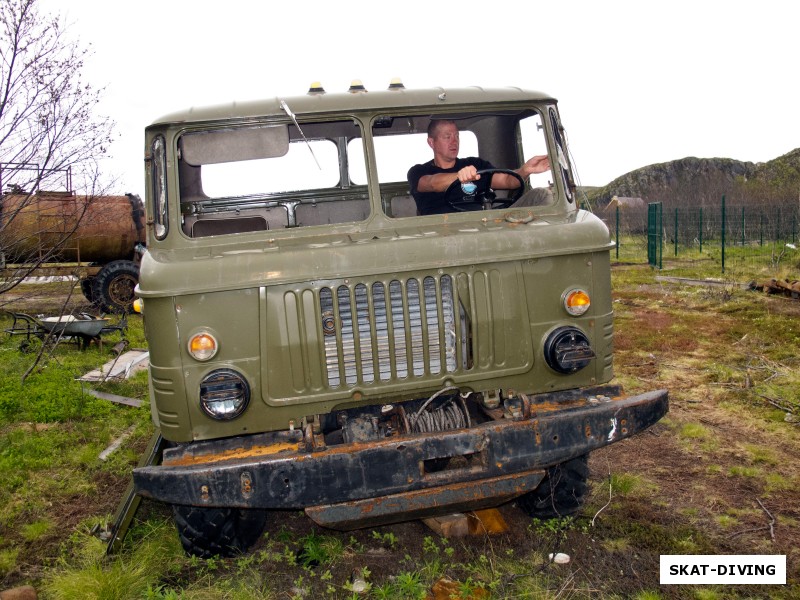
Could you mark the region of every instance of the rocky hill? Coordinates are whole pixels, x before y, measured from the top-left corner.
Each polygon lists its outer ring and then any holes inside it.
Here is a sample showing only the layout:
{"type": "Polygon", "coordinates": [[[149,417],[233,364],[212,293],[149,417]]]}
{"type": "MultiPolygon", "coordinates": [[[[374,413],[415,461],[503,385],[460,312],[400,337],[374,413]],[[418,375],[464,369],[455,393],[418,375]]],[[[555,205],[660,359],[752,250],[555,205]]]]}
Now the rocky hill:
{"type": "Polygon", "coordinates": [[[773,198],[777,195],[796,200],[800,191],[800,147],[782,156],[765,163],[753,163],[724,158],[701,158],[689,157],[669,162],[652,165],[630,172],[616,179],[604,187],[586,190],[587,196],[593,206],[603,208],[614,196],[625,197],[639,197],[648,202],[679,198],[688,198],[690,202],[707,197],[719,197],[721,193],[736,194],[757,197],[767,193],[773,198]]]}

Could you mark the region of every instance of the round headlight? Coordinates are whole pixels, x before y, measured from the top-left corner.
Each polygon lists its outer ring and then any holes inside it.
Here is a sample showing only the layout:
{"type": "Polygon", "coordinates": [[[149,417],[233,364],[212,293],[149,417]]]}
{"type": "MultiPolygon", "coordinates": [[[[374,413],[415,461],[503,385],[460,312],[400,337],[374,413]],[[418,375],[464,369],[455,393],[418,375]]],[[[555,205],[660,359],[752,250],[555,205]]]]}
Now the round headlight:
{"type": "Polygon", "coordinates": [[[545,360],[550,367],[557,372],[566,374],[573,373],[587,366],[595,354],[587,337],[582,331],[574,327],[562,327],[553,331],[546,339],[544,347],[545,360]]]}
{"type": "Polygon", "coordinates": [[[208,374],[200,383],[200,404],[203,412],[212,418],[219,420],[231,420],[241,415],[249,403],[250,395],[250,389],[245,377],[233,369],[217,369],[208,374]]]}
{"type": "Polygon", "coordinates": [[[206,331],[202,331],[195,334],[189,339],[188,346],[188,351],[192,357],[200,361],[205,361],[209,360],[215,356],[218,349],[218,345],[217,341],[213,335],[206,331]]]}
{"type": "Polygon", "coordinates": [[[591,304],[589,295],[584,289],[572,289],[564,294],[564,306],[569,315],[576,316],[580,316],[586,313],[590,307],[591,304]]]}

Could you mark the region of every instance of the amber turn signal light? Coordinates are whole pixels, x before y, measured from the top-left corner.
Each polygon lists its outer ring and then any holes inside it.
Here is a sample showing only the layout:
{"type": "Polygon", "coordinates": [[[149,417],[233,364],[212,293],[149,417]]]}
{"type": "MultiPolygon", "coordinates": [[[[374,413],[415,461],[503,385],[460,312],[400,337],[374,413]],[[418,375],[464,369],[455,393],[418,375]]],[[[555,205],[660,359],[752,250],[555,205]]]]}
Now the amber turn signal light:
{"type": "Polygon", "coordinates": [[[564,297],[564,307],[569,314],[573,316],[580,316],[586,313],[590,307],[591,304],[589,295],[585,290],[579,289],[574,289],[567,292],[564,297]]]}
{"type": "Polygon", "coordinates": [[[200,361],[207,361],[214,357],[218,349],[218,344],[216,339],[209,333],[204,331],[194,334],[190,339],[188,345],[188,350],[191,356],[200,361]]]}

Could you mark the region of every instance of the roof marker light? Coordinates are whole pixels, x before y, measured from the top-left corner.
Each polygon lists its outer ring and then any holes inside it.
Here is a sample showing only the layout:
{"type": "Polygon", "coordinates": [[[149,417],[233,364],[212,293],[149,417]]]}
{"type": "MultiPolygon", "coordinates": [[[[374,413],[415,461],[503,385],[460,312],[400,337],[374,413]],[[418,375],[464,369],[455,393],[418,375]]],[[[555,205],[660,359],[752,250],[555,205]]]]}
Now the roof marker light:
{"type": "Polygon", "coordinates": [[[360,79],[355,79],[351,81],[350,88],[347,90],[351,93],[365,92],[367,91],[360,79]]]}
{"type": "Polygon", "coordinates": [[[314,81],[310,86],[307,94],[312,95],[318,95],[325,94],[326,92],[322,85],[319,81],[314,81]]]}
{"type": "Polygon", "coordinates": [[[388,88],[390,90],[400,90],[405,89],[405,87],[400,78],[396,77],[394,79],[393,77],[388,88]]]}

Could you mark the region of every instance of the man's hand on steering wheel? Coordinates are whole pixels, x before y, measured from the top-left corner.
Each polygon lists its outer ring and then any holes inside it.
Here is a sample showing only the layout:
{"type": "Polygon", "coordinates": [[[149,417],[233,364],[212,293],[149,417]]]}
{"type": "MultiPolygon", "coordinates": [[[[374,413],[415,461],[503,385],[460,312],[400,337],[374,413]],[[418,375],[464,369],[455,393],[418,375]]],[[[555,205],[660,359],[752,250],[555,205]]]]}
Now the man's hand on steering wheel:
{"type": "Polygon", "coordinates": [[[525,190],[525,181],[515,170],[495,168],[469,172],[470,168],[474,170],[474,167],[466,167],[458,172],[458,177],[450,184],[445,192],[446,197],[453,193],[456,186],[472,184],[484,176],[489,176],[489,181],[487,185],[478,185],[474,193],[469,194],[464,191],[460,201],[450,200],[449,205],[456,211],[471,211],[475,210],[508,207],[521,197],[525,190]],[[491,178],[496,173],[506,174],[516,178],[519,182],[519,186],[513,189],[507,198],[498,200],[494,191],[491,187],[491,178]]]}

